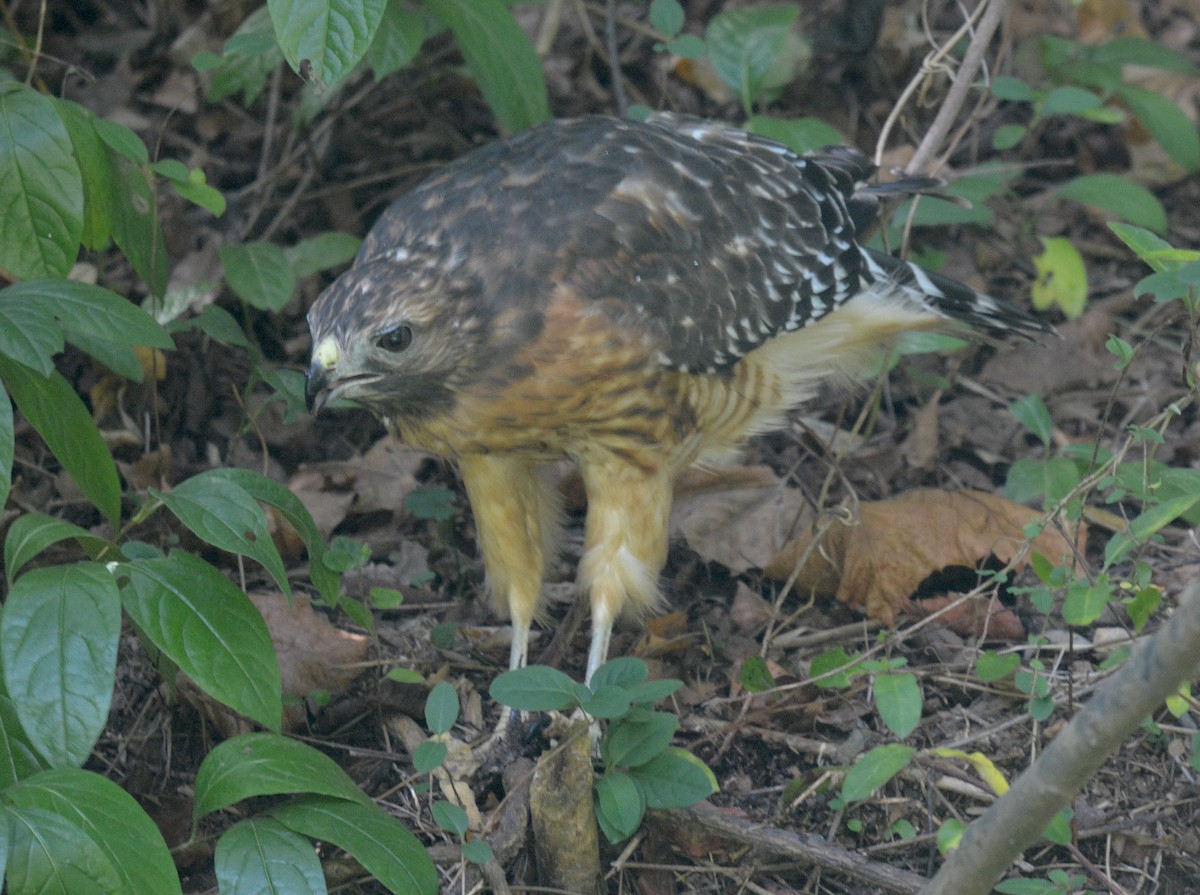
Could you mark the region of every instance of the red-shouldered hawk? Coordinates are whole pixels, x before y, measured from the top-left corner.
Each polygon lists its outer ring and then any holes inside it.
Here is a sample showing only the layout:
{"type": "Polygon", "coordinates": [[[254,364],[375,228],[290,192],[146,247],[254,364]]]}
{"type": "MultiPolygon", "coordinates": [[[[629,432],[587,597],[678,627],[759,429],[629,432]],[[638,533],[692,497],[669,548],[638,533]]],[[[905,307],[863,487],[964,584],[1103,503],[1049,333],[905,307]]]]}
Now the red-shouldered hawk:
{"type": "Polygon", "coordinates": [[[349,398],[373,410],[403,442],[457,460],[473,511],[488,578],[497,606],[513,617],[512,669],[525,665],[530,626],[537,614],[546,560],[555,552],[561,525],[561,502],[549,475],[550,463],[566,458],[578,465],[587,493],[586,544],[577,579],[591,599],[593,633],[587,664],[588,679],[606,659],[613,622],[622,609],[654,607],[666,554],[673,482],[690,465],[729,459],[754,435],[774,428],[827,377],[852,375],[891,336],[957,320],[996,331],[1043,332],[1051,328],[1008,304],[855,242],[878,214],[874,190],[864,182],[875,170],[855,149],[835,148],[801,156],[773,142],[728,127],[657,113],[642,124],[603,116],[550,122],[471,153],[449,165],[390,206],[367,236],[354,265],[320,296],[309,315],[314,347],[306,392],[317,409],[332,397],[349,398]]]}

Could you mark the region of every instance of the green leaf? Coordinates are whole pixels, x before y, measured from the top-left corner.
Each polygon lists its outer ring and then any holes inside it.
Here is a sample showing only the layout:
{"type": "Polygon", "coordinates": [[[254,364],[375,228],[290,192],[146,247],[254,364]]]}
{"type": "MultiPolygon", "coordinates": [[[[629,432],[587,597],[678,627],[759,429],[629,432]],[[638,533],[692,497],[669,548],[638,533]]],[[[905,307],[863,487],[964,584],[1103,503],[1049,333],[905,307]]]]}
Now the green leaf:
{"type": "Polygon", "coordinates": [[[1157,93],[1131,84],[1121,84],[1116,93],[1170,156],[1187,172],[1193,172],[1200,167],[1200,136],[1195,125],[1176,103],[1157,93]]]}
{"type": "MultiPolygon", "coordinates": [[[[20,724],[13,701],[6,695],[0,693],[0,790],[6,790],[14,784],[45,769],[46,765],[36,752],[20,724]]],[[[0,818],[0,877],[2,879],[4,822],[0,818]]]]}
{"type": "Polygon", "coordinates": [[[606,687],[630,688],[642,683],[647,680],[649,673],[648,667],[644,661],[633,657],[619,657],[607,661],[596,670],[588,684],[593,691],[606,687]]]}
{"type": "Polygon", "coordinates": [[[506,133],[515,133],[550,118],[546,87],[540,60],[527,35],[501,0],[423,0],[423,7],[450,27],[469,67],[491,109],[506,133]]]}
{"type": "Polygon", "coordinates": [[[1002,655],[989,651],[985,651],[979,655],[976,664],[976,674],[983,682],[992,682],[1004,679],[1013,674],[1019,666],[1020,662],[1019,654],[1011,653],[1002,655]]]}
{"type": "Polygon", "coordinates": [[[1059,237],[1041,237],[1044,251],[1032,258],[1036,274],[1031,293],[1033,307],[1038,310],[1046,310],[1057,305],[1069,319],[1079,318],[1085,308],[1088,292],[1087,274],[1083,258],[1071,240],[1059,237]]]}
{"type": "Polygon", "coordinates": [[[899,738],[905,738],[915,729],[921,718],[923,702],[921,689],[914,674],[908,673],[876,675],[874,679],[874,701],[881,718],[889,729],[899,738]]]}
{"type": "Polygon", "coordinates": [[[629,711],[631,705],[630,690],[623,686],[611,685],[606,685],[596,688],[593,684],[588,691],[588,697],[581,706],[584,712],[594,719],[610,719],[622,717],[629,711]]]}
{"type": "Polygon", "coordinates": [[[1040,395],[1032,393],[1009,405],[1009,411],[1023,426],[1037,437],[1045,447],[1050,448],[1053,436],[1053,422],[1049,411],[1040,395]]]}
{"type": "Polygon", "coordinates": [[[270,733],[251,733],[234,737],[219,744],[204,758],[196,774],[194,816],[197,821],[210,813],[255,796],[306,793],[327,796],[348,802],[370,803],[370,799],[332,759],[312,747],[298,741],[270,733]]]}
{"type": "MultiPolygon", "coordinates": [[[[167,283],[167,254],[164,235],[158,216],[157,196],[153,176],[147,164],[138,164],[125,156],[110,150],[110,159],[113,175],[109,181],[112,212],[112,236],[139,275],[146,283],[154,295],[159,296],[165,294],[167,283]]],[[[104,122],[96,120],[97,129],[104,122]]]]}
{"type": "Polygon", "coordinates": [[[300,279],[309,275],[341,265],[351,260],[357,252],[361,244],[361,240],[348,234],[334,231],[328,231],[300,242],[293,246],[283,249],[284,256],[296,279],[300,279]]]}
{"type": "Polygon", "coordinates": [[[274,730],[279,730],[282,707],[280,673],[270,635],[263,618],[246,595],[215,568],[187,552],[175,551],[169,557],[146,559],[119,565],[120,573],[129,576],[129,584],[122,589],[123,607],[145,636],[204,691],[231,708],[274,730]]]}
{"type": "Polygon", "coordinates": [[[401,0],[388,0],[384,13],[371,44],[364,56],[364,60],[371,68],[377,82],[406,66],[415,58],[422,44],[432,30],[427,15],[407,8],[401,0]]]}
{"type": "Polygon", "coordinates": [[[274,809],[271,813],[282,824],[304,835],[331,843],[348,852],[369,872],[392,892],[398,895],[436,895],[438,888],[438,873],[420,841],[397,820],[372,803],[358,804],[320,797],[308,797],[274,809]]]}
{"type": "Polygon", "coordinates": [[[666,46],[667,51],[682,58],[691,59],[699,59],[705,56],[708,51],[707,45],[703,39],[691,34],[683,34],[668,42],[666,46]]]}
{"type": "Polygon", "coordinates": [[[0,377],[21,412],[42,438],[50,450],[83,492],[111,523],[116,524],[120,516],[120,484],[112,457],[89,412],[71,385],[55,370],[46,378],[0,355],[0,377]]]}
{"type": "Polygon", "coordinates": [[[81,243],[88,248],[98,250],[105,248],[111,236],[112,220],[112,198],[110,184],[114,175],[106,145],[100,138],[94,126],[95,116],[77,103],[67,100],[51,98],[70,137],[73,151],[80,168],[83,190],[83,228],[80,238],[81,243]]]}
{"type": "Polygon", "coordinates": [[[1021,459],[1017,461],[1010,467],[1005,483],[1004,494],[1010,500],[1018,503],[1050,505],[1067,496],[1080,481],[1079,468],[1074,461],[1064,458],[1055,458],[1047,460],[1021,459]]]}
{"type": "Polygon", "coordinates": [[[60,322],[68,334],[81,333],[97,336],[117,343],[171,349],[176,347],[169,334],[151,315],[124,297],[102,287],[65,279],[31,279],[7,287],[0,294],[5,303],[30,303],[46,309],[60,322]]]}
{"type": "Polygon", "coordinates": [[[1042,99],[1039,109],[1039,116],[1068,115],[1079,115],[1099,107],[1102,103],[1101,97],[1089,90],[1073,85],[1065,85],[1053,89],[1042,99]]]}
{"type": "Polygon", "coordinates": [[[739,681],[745,690],[752,693],[760,693],[769,690],[775,686],[776,682],[767,665],[765,660],[757,656],[750,656],[743,661],[739,672],[739,681]]]}
{"type": "Polygon", "coordinates": [[[268,0],[268,6],[279,46],[292,69],[319,84],[332,85],[351,71],[359,62],[368,49],[383,16],[386,0],[268,0]]]}
{"type": "Polygon", "coordinates": [[[993,81],[991,87],[992,95],[999,99],[1017,102],[1032,102],[1034,98],[1034,93],[1031,87],[1023,81],[1017,78],[1009,76],[998,76],[993,81]]]}
{"type": "Polygon", "coordinates": [[[1150,260],[1153,253],[1170,250],[1172,246],[1160,237],[1143,228],[1117,221],[1109,221],[1108,226],[1120,239],[1144,261],[1154,269],[1159,271],[1164,269],[1164,265],[1155,263],[1150,260]]]}
{"type": "Polygon", "coordinates": [[[0,620],[0,655],[5,685],[24,730],[34,748],[54,766],[81,766],[87,759],[107,720],[115,678],[118,639],[120,632],[120,598],[111,573],[102,565],[87,563],[38,568],[19,577],[8,594],[0,620]]]}
{"type": "Polygon", "coordinates": [[[145,144],[137,134],[125,126],[103,118],[94,118],[93,123],[97,134],[108,147],[119,155],[140,166],[149,164],[149,154],[145,144]]]}
{"type": "Polygon", "coordinates": [[[195,328],[214,340],[223,344],[252,350],[252,346],[236,319],[226,310],[216,305],[208,305],[196,317],[187,317],[173,320],[165,327],[169,332],[174,333],[195,328]]]}
{"type": "Polygon", "coordinates": [[[716,14],[708,23],[705,37],[712,66],[719,76],[739,97],[747,114],[765,93],[780,88],[793,80],[800,67],[808,61],[810,51],[791,30],[800,12],[799,6],[791,4],[750,7],[716,14]]]}
{"type": "Polygon", "coordinates": [[[815,681],[816,686],[831,689],[840,689],[849,686],[853,679],[864,672],[861,667],[862,658],[858,656],[847,654],[841,646],[817,655],[810,665],[810,677],[815,678],[827,675],[824,679],[815,681]]]}
{"type": "Polygon", "coordinates": [[[4,552],[4,566],[9,585],[13,582],[18,572],[28,561],[48,547],[69,538],[74,538],[94,552],[108,543],[81,527],[57,518],[38,513],[26,513],[14,520],[5,537],[4,552]]]}
{"type": "MultiPolygon", "coordinates": [[[[0,378],[0,508],[4,507],[10,492],[15,451],[15,424],[12,403],[4,387],[2,378],[0,378]]],[[[5,567],[11,584],[13,571],[7,560],[7,545],[6,547],[5,567]]]]}
{"type": "Polygon", "coordinates": [[[561,671],[544,666],[530,666],[501,673],[493,681],[489,689],[491,697],[502,704],[521,711],[557,711],[578,706],[578,700],[574,681],[561,671]]]}
{"type": "Polygon", "coordinates": [[[449,683],[441,681],[431,690],[426,699],[425,712],[426,721],[431,731],[436,734],[447,733],[457,721],[459,714],[459,701],[457,693],[449,683]]]}
{"type": "Polygon", "coordinates": [[[435,821],[445,830],[461,837],[467,832],[469,824],[467,814],[461,806],[442,800],[433,802],[431,812],[435,821]]]}
{"type": "Polygon", "coordinates": [[[4,239],[0,243],[0,267],[17,279],[45,276],[65,276],[74,265],[83,231],[84,192],[81,174],[67,130],[52,101],[31,89],[10,81],[0,84],[0,207],[4,220],[4,239]]]}
{"type": "Polygon", "coordinates": [[[226,482],[243,490],[256,500],[274,507],[292,527],[303,542],[310,558],[310,578],[328,604],[335,607],[339,601],[340,580],[338,575],[326,567],[321,560],[326,549],[324,541],[308,510],[296,495],[285,486],[259,473],[250,470],[231,467],[207,472],[193,478],[200,478],[220,489],[226,482]]]}
{"type": "Polygon", "coordinates": [[[647,807],[657,809],[684,807],[703,800],[719,790],[715,775],[702,761],[685,750],[671,747],[645,764],[628,772],[640,783],[647,807]]]}
{"type": "Polygon", "coordinates": [[[685,22],[685,12],[678,0],[651,0],[649,11],[650,24],[666,37],[674,37],[680,33],[685,22]]]}
{"type": "Polygon", "coordinates": [[[742,125],[747,132],[761,136],[786,146],[799,154],[833,145],[845,144],[845,138],[834,128],[820,119],[811,117],[780,119],[755,114],[742,125]]]}
{"type": "Polygon", "coordinates": [[[1094,62],[1118,66],[1131,65],[1138,65],[1192,75],[1200,74],[1200,70],[1183,54],[1153,40],[1132,36],[1116,37],[1106,43],[1091,48],[1091,58],[1094,62]]]}
{"type": "Polygon", "coordinates": [[[64,337],[60,326],[48,309],[41,306],[12,300],[7,297],[8,289],[0,290],[0,358],[7,357],[45,376],[49,376],[54,371],[53,356],[64,349],[64,337]]]}
{"type": "Polygon", "coordinates": [[[1104,564],[1106,568],[1119,561],[1136,544],[1145,540],[1161,529],[1200,504],[1200,492],[1182,495],[1165,501],[1147,510],[1132,520],[1128,529],[1115,535],[1106,546],[1104,564]]]}
{"type": "Polygon", "coordinates": [[[427,486],[417,488],[404,494],[403,507],[418,518],[439,521],[444,521],[454,518],[457,514],[456,493],[450,489],[442,487],[427,486]]]}
{"type": "Polygon", "coordinates": [[[841,795],[846,802],[851,803],[866,800],[876,790],[909,765],[917,750],[900,744],[890,744],[869,750],[848,770],[842,784],[841,795]]]}
{"type": "Polygon", "coordinates": [[[1161,203],[1152,192],[1122,176],[1113,174],[1094,174],[1076,177],[1058,189],[1059,195],[1091,206],[1114,215],[1121,219],[1159,233],[1165,232],[1167,227],[1166,213],[1161,203]]]}
{"type": "Polygon", "coordinates": [[[168,493],[150,489],[150,494],[158,499],[189,529],[201,539],[221,549],[248,557],[260,563],[271,574],[279,588],[286,594],[291,595],[291,588],[282,559],[270,535],[266,515],[255,498],[238,484],[234,476],[226,475],[224,470],[211,470],[184,481],[168,493]]]}
{"type": "Polygon", "coordinates": [[[476,864],[485,864],[494,859],[494,854],[488,843],[482,839],[475,839],[462,843],[462,855],[466,860],[476,864]]]}
{"type": "Polygon", "coordinates": [[[171,895],[182,892],[172,858],[161,833],[147,814],[127,792],[112,781],[92,772],[71,768],[43,771],[8,789],[5,794],[6,800],[19,808],[45,810],[57,815],[79,830],[96,844],[120,879],[119,891],[131,895],[171,895]]]}
{"type": "Polygon", "coordinates": [[[278,311],[285,305],[295,291],[296,279],[282,249],[273,243],[258,242],[240,245],[224,245],[219,248],[219,256],[231,289],[240,299],[261,310],[278,311]]]}
{"type": "Polygon", "coordinates": [[[439,741],[427,740],[417,746],[412,755],[414,769],[419,773],[428,773],[441,766],[445,761],[448,755],[448,748],[446,744],[439,741]]]}
{"type": "Polygon", "coordinates": [[[629,688],[628,695],[631,702],[636,705],[652,705],[676,692],[683,686],[683,682],[677,679],[657,679],[659,680],[648,681],[629,688]]]}
{"type": "Polygon", "coordinates": [[[206,177],[202,169],[188,169],[174,158],[156,162],[151,169],[169,181],[179,195],[185,199],[219,217],[223,214],[226,208],[226,200],[222,193],[207,184],[206,177]]]}
{"type": "Polygon", "coordinates": [[[645,798],[639,785],[630,775],[622,771],[607,772],[597,779],[594,788],[596,816],[600,826],[608,840],[615,844],[631,836],[640,826],[646,807],[645,798]]]}
{"type": "Polygon", "coordinates": [[[246,107],[252,105],[265,86],[267,78],[275,68],[283,62],[283,53],[276,41],[268,7],[264,5],[248,15],[223,47],[223,55],[218,57],[208,54],[199,54],[191,60],[197,70],[213,72],[208,91],[208,100],[216,102],[242,90],[246,107]]]}
{"type": "Polygon", "coordinates": [[[1067,590],[1062,609],[1064,619],[1068,624],[1081,627],[1091,625],[1102,615],[1115,595],[1106,575],[1099,575],[1095,584],[1089,583],[1086,579],[1074,582],[1067,590]]]}
{"type": "Polygon", "coordinates": [[[1006,124],[998,127],[993,135],[992,146],[996,151],[1004,151],[1016,147],[1025,137],[1029,131],[1027,126],[1018,124],[1006,124]]]}
{"type": "Polygon", "coordinates": [[[112,863],[96,842],[78,825],[56,813],[40,807],[20,807],[10,804],[3,807],[0,822],[9,831],[8,861],[6,871],[7,891],[15,895],[34,893],[41,895],[75,895],[80,892],[92,895],[128,895],[112,863]]]}
{"type": "Polygon", "coordinates": [[[327,889],[321,865],[311,842],[271,818],[250,818],[239,822],[224,832],[216,844],[214,859],[216,877],[221,895],[266,895],[270,893],[286,893],[290,895],[326,895],[327,889]]]}
{"type": "Polygon", "coordinates": [[[679,725],[679,718],[672,713],[660,712],[646,712],[643,721],[631,715],[610,724],[601,740],[601,755],[607,768],[628,767],[637,767],[646,763],[664,751],[669,745],[679,725]]]}

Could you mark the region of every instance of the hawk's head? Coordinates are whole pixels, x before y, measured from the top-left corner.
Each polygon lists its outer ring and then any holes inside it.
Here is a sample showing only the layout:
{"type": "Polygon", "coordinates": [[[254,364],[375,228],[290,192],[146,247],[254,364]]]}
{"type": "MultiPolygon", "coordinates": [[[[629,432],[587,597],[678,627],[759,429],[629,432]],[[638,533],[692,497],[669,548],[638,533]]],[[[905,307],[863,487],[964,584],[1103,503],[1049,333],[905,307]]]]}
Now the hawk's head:
{"type": "Polygon", "coordinates": [[[310,410],[320,410],[330,399],[347,398],[365,406],[384,418],[420,419],[444,411],[453,404],[456,381],[469,372],[486,336],[473,289],[438,276],[426,265],[407,263],[409,259],[385,258],[354,266],[323,292],[307,315],[313,339],[312,362],[307,374],[306,396],[310,410]]]}

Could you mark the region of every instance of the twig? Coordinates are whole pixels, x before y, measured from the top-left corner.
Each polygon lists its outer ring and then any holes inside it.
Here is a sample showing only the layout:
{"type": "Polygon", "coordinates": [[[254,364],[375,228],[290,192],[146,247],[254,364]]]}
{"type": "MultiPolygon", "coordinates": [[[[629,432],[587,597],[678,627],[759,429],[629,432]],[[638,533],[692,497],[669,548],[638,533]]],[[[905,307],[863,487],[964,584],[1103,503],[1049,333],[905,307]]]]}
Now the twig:
{"type": "Polygon", "coordinates": [[[624,89],[623,78],[620,65],[619,49],[617,41],[616,20],[616,0],[606,0],[605,9],[605,36],[606,50],[608,54],[614,95],[619,116],[625,117],[627,109],[627,100],[624,89]]]}

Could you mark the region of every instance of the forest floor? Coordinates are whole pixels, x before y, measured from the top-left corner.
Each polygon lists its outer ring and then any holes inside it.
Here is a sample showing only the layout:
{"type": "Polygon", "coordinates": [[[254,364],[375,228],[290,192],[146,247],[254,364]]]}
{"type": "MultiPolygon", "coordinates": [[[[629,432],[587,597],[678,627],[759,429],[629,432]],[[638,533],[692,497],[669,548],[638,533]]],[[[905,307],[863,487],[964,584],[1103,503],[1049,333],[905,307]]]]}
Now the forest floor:
{"type": "MultiPolygon", "coordinates": [[[[988,553],[963,559],[956,548],[915,560],[921,594],[884,594],[897,617],[888,637],[860,608],[866,597],[803,599],[763,572],[754,550],[786,546],[788,526],[925,489],[1001,494],[1013,463],[1056,456],[1072,445],[1117,452],[1135,427],[1187,396],[1181,303],[1134,298],[1132,286],[1149,272],[1108,230],[1104,216],[1054,196],[1054,188],[1078,173],[1116,172],[1145,183],[1166,207],[1173,246],[1200,246],[1200,178],[1165,175],[1134,150],[1130,128],[1051,118],[1004,158],[1020,170],[990,205],[988,226],[921,229],[916,247],[944,259],[943,271],[1026,308],[1041,237],[1066,237],[1087,262],[1089,302],[1077,320],[1047,311],[1063,339],[973,345],[953,353],[906,356],[886,378],[849,394],[836,390],[798,411],[792,426],[752,443],[742,467],[717,471],[679,497],[661,617],[619,625],[610,654],[642,656],[656,675],[684,681],[673,706],[682,720],[676,741],[709,764],[721,788],[708,802],[727,816],[843,850],[864,866],[928,877],[940,863],[935,830],[947,817],[971,821],[991,798],[970,768],[932,757],[915,764],[867,800],[848,805],[837,800],[840,771],[867,749],[895,739],[881,721],[867,675],[837,689],[809,683],[811,661],[832,649],[906,661],[923,689],[923,716],[905,743],[983,753],[1011,780],[1044,748],[1103,674],[1114,650],[1140,640],[1122,611],[1107,612],[1092,627],[1069,629],[1057,609],[1036,611],[1020,588],[1037,584],[1029,569],[1013,572],[1000,627],[986,631],[988,649],[1044,661],[1055,710],[1039,723],[1011,682],[984,683],[973,673],[982,631],[924,619],[918,597],[970,590],[988,553]],[[1054,423],[1048,448],[1007,410],[1028,394],[1040,394],[1054,423]],[[742,669],[748,657],[762,657],[778,689],[748,694],[742,669]],[[1139,348],[1133,363],[1119,371],[1104,344],[1112,332],[1139,348]]],[[[324,749],[431,845],[446,845],[419,794],[398,716],[421,721],[428,682],[451,681],[465,710],[457,735],[468,741],[488,733],[498,713],[486,687],[507,662],[506,630],[485,593],[470,510],[452,465],[393,443],[364,411],[299,415],[264,382],[263,372],[305,369],[310,345],[304,314],[331,275],[307,276],[281,314],[266,314],[239,302],[220,284],[218,246],[261,239],[287,246],[331,229],[361,237],[389,202],[448,160],[498,138],[493,118],[446,36],[432,40],[413,64],[376,85],[366,74],[337,89],[309,124],[294,125],[302,83],[281,70],[247,109],[240,95],[211,103],[189,59],[198,49],[217,49],[235,24],[199,4],[127,4],[90,0],[52,9],[43,52],[76,68],[63,93],[139,132],[155,153],[199,167],[230,202],[221,219],[167,196],[161,209],[174,290],[193,289],[193,311],[215,301],[237,317],[254,345],[250,352],[185,331],[156,389],[116,386],[82,355],[69,355],[61,369],[93,403],[131,490],[168,486],[214,466],[261,469],[299,493],[326,536],[347,535],[368,546],[371,560],[346,582],[352,596],[383,585],[406,595],[400,608],[374,611],[374,632],[306,602],[285,610],[257,567],[241,570],[259,602],[284,617],[272,629],[297,694],[328,693],[294,707],[293,732],[324,749]],[[400,684],[383,676],[392,667],[415,669],[427,684],[400,684]],[[145,448],[142,420],[153,419],[153,444],[145,448]]],[[[1075,803],[1074,845],[1031,848],[1019,870],[1035,879],[1057,869],[1083,878],[1072,890],[1189,894],[1200,880],[1200,794],[1190,753],[1196,704],[1178,719],[1161,710],[1102,767],[1075,803]]],[[[187,835],[194,769],[214,743],[240,726],[186,686],[168,688],[132,633],[126,641],[110,725],[91,764],[140,799],[174,845],[187,835]]],[[[602,845],[609,891],[863,893],[910,889],[740,846],[735,838],[700,838],[677,819],[650,821],[634,847],[602,845]]],[[[868,152],[929,47],[912,3],[890,4],[874,48],[854,54],[818,37],[813,63],[767,110],[772,117],[816,116],[868,152]]],[[[568,4],[555,31],[543,32],[541,4],[520,13],[531,33],[547,38],[544,64],[554,116],[615,112],[610,69],[597,44],[603,4],[568,4]]],[[[741,106],[630,27],[619,27],[622,69],[634,103],[739,122],[741,106]]],[[[581,678],[588,626],[569,619],[584,510],[577,483],[563,470],[570,514],[566,552],[551,572],[549,609],[531,654],[581,678]]],[[[1139,554],[1165,598],[1147,633],[1200,570],[1196,533],[1175,525],[1139,554]]],[[[1007,32],[1011,57],[1028,66],[1041,34],[1078,36],[1083,14],[1066,4],[1020,3],[1007,32]]],[[[1021,117],[1009,104],[983,100],[942,174],[956,177],[991,159],[995,129],[1021,117]]],[[[1200,7],[1163,1],[1141,11],[1149,35],[1200,62],[1200,7]]],[[[1174,468],[1200,467],[1200,416],[1192,404],[1164,428],[1152,458],[1174,468]]],[[[886,164],[899,165],[919,140],[947,85],[933,76],[924,101],[909,105],[893,133],[886,164]]],[[[19,496],[72,514],[76,502],[64,477],[24,468],[19,496]]],[[[1099,570],[1111,520],[1138,512],[1138,504],[1111,503],[1082,537],[1084,569],[1099,570]]],[[[215,891],[210,850],[204,843],[178,855],[188,894],[215,891]]],[[[117,254],[86,257],[102,284],[139,298],[145,289],[117,254]]],[[[904,508],[885,525],[901,553],[930,522],[904,508]]],[[[513,885],[532,881],[531,850],[520,846],[506,861],[513,885]]],[[[472,784],[485,814],[503,793],[500,780],[484,775],[472,784]]],[[[689,28],[721,11],[718,0],[687,2],[689,28]]],[[[158,523],[135,536],[160,545],[185,536],[158,523]]],[[[466,891],[459,864],[442,867],[445,890],[466,891]]],[[[1175,94],[1195,112],[1200,82],[1190,77],[1175,94]]],[[[535,730],[521,748],[532,758],[547,748],[547,733],[535,730]]],[[[306,558],[292,547],[293,581],[303,590],[306,558]]],[[[377,891],[347,868],[343,891],[377,891]]],[[[942,35],[957,27],[952,9],[934,23],[942,35]]],[[[622,15],[644,16],[641,4],[620,4],[622,15]]],[[[824,33],[806,11],[808,34],[824,33]]],[[[953,523],[934,540],[957,538],[953,523]]],[[[1140,442],[1127,459],[1150,456],[1140,442]]],[[[232,559],[209,556],[239,574],[232,559]]]]}

